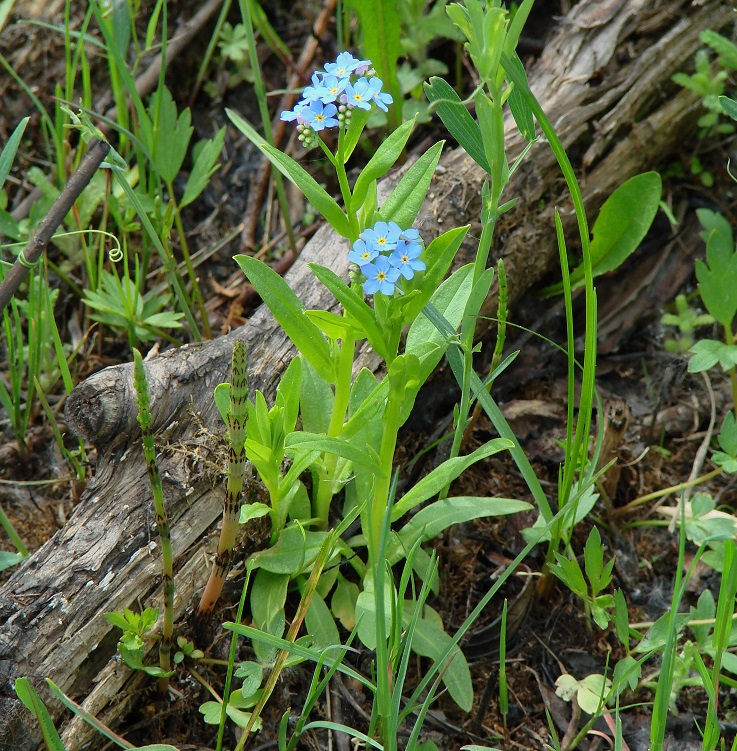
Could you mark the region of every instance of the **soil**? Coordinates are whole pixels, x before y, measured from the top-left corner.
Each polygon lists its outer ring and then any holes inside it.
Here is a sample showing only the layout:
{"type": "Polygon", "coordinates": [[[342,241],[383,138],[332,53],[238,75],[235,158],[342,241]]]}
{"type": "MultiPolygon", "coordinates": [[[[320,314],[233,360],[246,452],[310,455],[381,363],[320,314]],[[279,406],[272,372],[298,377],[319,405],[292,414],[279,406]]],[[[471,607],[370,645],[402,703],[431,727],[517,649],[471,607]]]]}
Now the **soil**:
{"type": "MultiPolygon", "coordinates": [[[[669,607],[678,554],[677,534],[655,523],[654,501],[629,511],[624,507],[639,497],[688,479],[709,422],[712,393],[718,422],[732,403],[728,380],[712,372],[710,381],[687,372],[685,357],[666,353],[661,315],[677,293],[694,293],[693,258],[704,254],[693,209],[703,206],[719,209],[735,224],[735,191],[723,168],[729,156],[727,142],[700,142],[702,166],[716,177],[716,185],[706,190],[696,176],[667,179],[663,199],[682,213],[676,235],[659,218],[640,250],[623,267],[598,283],[600,330],[598,389],[605,406],[624,401],[630,414],[628,426],[613,449],[622,473],[610,484],[611,509],[600,503],[594,511],[609,556],[616,554],[615,583],[626,595],[631,623],[657,620],[669,607]]],[[[444,696],[428,718],[426,736],[443,749],[476,742],[504,749],[544,749],[549,742],[548,711],[560,738],[581,721],[554,692],[555,680],[564,670],[580,677],[601,671],[624,655],[612,629],[602,631],[588,622],[581,603],[566,588],[554,585],[544,598],[538,591],[544,551],[541,547],[503,588],[472,629],[463,645],[472,668],[476,700],[470,716],[462,713],[444,696]],[[499,710],[498,619],[505,596],[510,608],[507,652],[510,705],[505,721],[499,710]]],[[[545,487],[555,488],[562,455],[567,401],[566,358],[548,342],[565,342],[564,313],[531,294],[511,310],[505,353],[521,352],[495,385],[493,391],[545,487]]],[[[256,249],[243,247],[242,225],[252,199],[259,160],[253,149],[229,127],[226,138],[227,161],[199,200],[184,213],[191,246],[205,250],[232,236],[204,262],[207,306],[215,332],[241,323],[255,304],[231,259],[232,254],[250,249],[275,262],[284,257],[277,221],[262,214],[255,233],[256,249]]],[[[0,503],[29,549],[36,550],[64,524],[84,485],[71,478],[42,410],[33,413],[25,452],[14,440],[5,419],[0,454],[0,503]]],[[[433,543],[440,561],[440,591],[430,599],[451,634],[459,627],[502,570],[525,546],[519,531],[535,520],[531,513],[504,519],[479,521],[451,528],[433,543]]],[[[196,672],[180,671],[174,681],[173,701],[162,704],[153,681],[120,731],[133,743],[168,742],[180,748],[214,748],[215,732],[201,721],[198,706],[209,697],[203,684],[222,685],[221,670],[200,664],[196,672]]],[[[1,34],[3,53],[44,104],[51,105],[55,82],[63,80],[63,39],[42,27],[13,22],[1,34]]],[[[413,416],[401,438],[403,465],[450,430],[455,392],[448,378],[435,380],[422,414],[413,416]]],[[[528,498],[526,486],[508,455],[497,455],[472,467],[453,488],[452,494],[528,498]]],[[[242,84],[214,99],[200,91],[192,103],[195,138],[212,136],[226,122],[224,106],[234,106],[253,120],[258,116],[250,86],[242,84]]],[[[283,713],[300,705],[311,677],[304,669],[286,671],[264,713],[264,733],[255,743],[262,749],[276,747],[274,732],[283,713]]],[[[297,57],[319,10],[313,2],[288,3],[281,0],[266,9],[277,32],[297,57]]],[[[316,715],[363,728],[371,700],[360,688],[336,679],[329,696],[318,703],[316,715]]],[[[701,748],[694,720],[703,721],[707,703],[703,690],[682,690],[668,728],[672,749],[701,748]]],[[[10,206],[15,208],[32,189],[25,176],[33,163],[48,169],[38,115],[34,115],[9,181],[10,206]]],[[[166,76],[178,104],[186,104],[214,23],[208,22],[166,76]]],[[[127,356],[126,345],[93,327],[75,364],[77,380],[127,356]]],[[[15,83],[0,79],[0,143],[4,143],[21,117],[34,111],[15,83]]],[[[639,691],[635,705],[622,714],[631,751],[648,748],[648,691],[639,691]]],[[[15,18],[61,22],[64,3],[38,4],[29,0],[15,4],[15,18]]],[[[529,54],[544,43],[543,30],[567,8],[542,3],[525,43],[529,54]]],[[[267,90],[284,87],[284,65],[261,44],[267,90]]],[[[80,317],[79,304],[63,286],[58,310],[60,330],[65,331],[80,317]]],[[[720,478],[701,488],[713,494],[725,510],[734,511],[733,482],[720,478]]],[[[233,619],[241,582],[237,576],[227,586],[216,622],[233,619]]],[[[726,738],[734,728],[737,693],[725,687],[720,698],[726,738]]],[[[335,742],[340,751],[349,748],[345,738],[312,730],[301,747],[316,748],[335,742]]],[[[226,658],[230,640],[219,629],[208,636],[207,657],[226,658]]],[[[687,594],[685,606],[693,605],[705,587],[718,592],[718,578],[706,572],[687,594]]],[[[662,169],[687,174],[693,152],[685,146],[662,169]]],[[[484,416],[476,424],[468,446],[469,450],[496,435],[484,416]]],[[[198,2],[169,2],[170,24],[195,13],[198,2]]],[[[107,90],[105,67],[98,59],[92,68],[93,87],[101,103],[107,90]]],[[[447,442],[412,467],[417,477],[442,459],[447,442]]],[[[333,26],[321,41],[318,57],[328,60],[335,55],[333,26]]],[[[593,523],[586,519],[576,530],[572,549],[581,551],[593,523]]],[[[62,425],[63,389],[47,396],[62,425]]],[[[592,735],[579,748],[602,748],[600,736],[592,735]]],[[[364,651],[353,658],[360,669],[368,667],[370,656],[364,651]]],[[[139,17],[144,23],[154,2],[143,0],[139,17]]],[[[411,671],[409,684],[424,670],[419,658],[411,671]]],[[[94,449],[87,453],[87,474],[94,472],[94,449]]],[[[306,238],[315,229],[308,223],[301,235],[306,238]]],[[[429,125],[420,137],[437,135],[429,125]]],[[[249,648],[242,644],[240,658],[247,659],[249,648]]],[[[482,354],[493,351],[493,340],[485,345],[482,354]]],[[[14,549],[3,536],[2,549],[14,549]]]]}

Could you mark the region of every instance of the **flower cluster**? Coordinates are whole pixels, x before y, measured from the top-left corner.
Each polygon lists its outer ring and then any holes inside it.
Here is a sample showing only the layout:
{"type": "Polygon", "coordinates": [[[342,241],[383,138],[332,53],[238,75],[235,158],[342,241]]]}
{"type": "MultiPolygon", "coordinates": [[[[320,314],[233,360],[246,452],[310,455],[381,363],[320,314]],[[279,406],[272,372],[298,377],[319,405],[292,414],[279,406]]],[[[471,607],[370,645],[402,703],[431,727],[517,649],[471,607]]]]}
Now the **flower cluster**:
{"type": "Polygon", "coordinates": [[[335,62],[326,64],[324,71],[316,71],[311,78],[312,85],[306,87],[303,92],[303,97],[292,110],[281,112],[281,119],[285,121],[296,121],[300,139],[306,147],[313,145],[316,138],[315,134],[323,129],[337,126],[342,122],[348,122],[352,109],[357,108],[369,110],[373,104],[386,112],[393,99],[390,94],[382,91],[382,81],[377,77],[370,61],[356,59],[348,52],[341,52],[335,62]]]}
{"type": "Polygon", "coordinates": [[[395,222],[388,222],[379,221],[372,228],[364,229],[348,254],[349,260],[358,266],[362,275],[367,278],[362,287],[365,294],[370,295],[380,292],[387,296],[393,295],[397,284],[402,276],[405,280],[411,280],[416,272],[425,270],[425,264],[419,257],[422,251],[418,230],[411,228],[403,231],[395,222]]]}

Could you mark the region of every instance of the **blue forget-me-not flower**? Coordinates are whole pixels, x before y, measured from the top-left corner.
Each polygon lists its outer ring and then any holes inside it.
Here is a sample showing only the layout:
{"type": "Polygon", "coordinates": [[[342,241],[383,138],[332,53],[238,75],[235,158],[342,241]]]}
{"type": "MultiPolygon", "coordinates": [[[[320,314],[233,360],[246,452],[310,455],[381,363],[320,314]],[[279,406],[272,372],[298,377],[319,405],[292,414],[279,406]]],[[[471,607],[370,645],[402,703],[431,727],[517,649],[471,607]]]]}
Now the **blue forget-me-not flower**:
{"type": "Polygon", "coordinates": [[[423,249],[419,239],[419,232],[412,228],[404,230],[395,222],[378,221],[372,227],[364,229],[359,238],[353,245],[348,255],[350,261],[358,266],[361,274],[365,279],[363,290],[365,294],[372,295],[378,292],[387,296],[392,296],[402,277],[407,281],[411,280],[416,272],[425,271],[426,265],[420,258],[423,249]]]}

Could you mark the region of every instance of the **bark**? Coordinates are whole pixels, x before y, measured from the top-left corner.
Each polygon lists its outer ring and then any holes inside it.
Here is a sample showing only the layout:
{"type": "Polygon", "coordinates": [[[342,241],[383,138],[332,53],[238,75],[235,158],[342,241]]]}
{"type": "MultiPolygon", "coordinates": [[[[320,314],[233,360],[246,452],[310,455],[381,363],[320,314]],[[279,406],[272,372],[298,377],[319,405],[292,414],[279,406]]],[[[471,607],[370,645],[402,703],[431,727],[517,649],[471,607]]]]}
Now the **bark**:
{"type": "MultiPolygon", "coordinates": [[[[107,722],[115,724],[131,706],[142,680],[113,660],[117,635],[102,613],[155,602],[159,592],[160,563],[150,492],[136,428],[131,365],[107,368],[79,385],[68,401],[67,420],[74,430],[96,445],[99,455],[97,472],[67,525],[17,569],[0,591],[0,748],[34,749],[40,741],[33,721],[14,699],[11,683],[13,676],[49,677],[107,722]]],[[[731,21],[732,9],[716,0],[693,7],[687,2],[658,3],[650,0],[620,0],[614,3],[588,2],[561,22],[529,75],[530,83],[562,140],[584,171],[582,184],[590,218],[619,183],[668,159],[694,131],[699,105],[695,97],[672,84],[669,76],[690,64],[701,29],[722,29],[731,21]]],[[[211,398],[215,385],[226,379],[233,340],[242,338],[249,352],[251,387],[263,390],[270,400],[280,376],[294,352],[269,313],[262,306],[242,329],[214,341],[192,345],[155,357],[146,363],[152,394],[152,412],[172,529],[177,618],[194,605],[208,574],[224,487],[219,476],[218,453],[224,431],[211,398]]],[[[511,300],[518,300],[557,260],[552,210],[559,205],[566,219],[570,249],[576,246],[570,201],[547,144],[535,145],[504,195],[518,198],[517,207],[500,222],[495,254],[505,259],[511,300]]],[[[444,155],[416,225],[426,241],[445,229],[475,221],[480,205],[481,170],[459,149],[444,155]]],[[[333,309],[336,303],[312,278],[306,262],[321,262],[345,277],[347,244],[324,226],[309,243],[287,279],[308,308],[333,309]]],[[[95,735],[75,718],[66,724],[63,736],[69,750],[77,750],[95,735]]],[[[512,159],[523,146],[510,121],[506,130],[512,159]]],[[[464,263],[472,256],[475,224],[462,251],[464,263]]],[[[378,369],[377,360],[364,351],[358,365],[378,369]]],[[[395,174],[380,186],[384,195],[399,177],[395,174]]],[[[62,715],[59,705],[49,703],[54,718],[62,715]]],[[[492,296],[487,309],[496,307],[492,296]]]]}

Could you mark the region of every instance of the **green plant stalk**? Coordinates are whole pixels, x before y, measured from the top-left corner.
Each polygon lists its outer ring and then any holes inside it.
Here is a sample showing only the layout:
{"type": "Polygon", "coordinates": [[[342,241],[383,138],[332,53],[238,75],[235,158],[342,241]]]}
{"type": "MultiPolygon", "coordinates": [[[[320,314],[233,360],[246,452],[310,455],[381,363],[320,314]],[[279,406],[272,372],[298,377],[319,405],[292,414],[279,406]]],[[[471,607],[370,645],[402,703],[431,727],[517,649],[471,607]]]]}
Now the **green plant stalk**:
{"type": "Polygon", "coordinates": [[[195,268],[192,263],[185,232],[181,219],[179,206],[176,201],[172,182],[168,182],[167,187],[173,206],[174,220],[180,242],[180,246],[186,269],[192,285],[192,296],[195,304],[199,310],[204,332],[206,338],[212,338],[212,333],[207,312],[195,268]]]}
{"type": "MultiPolygon", "coordinates": [[[[248,42],[250,61],[254,76],[254,88],[258,102],[259,110],[264,130],[264,136],[270,146],[274,146],[274,141],[270,117],[266,100],[266,92],[261,73],[255,42],[251,14],[248,0],[239,0],[239,4],[248,42]]],[[[284,187],[282,175],[277,169],[273,171],[279,205],[281,210],[291,250],[296,257],[298,253],[295,236],[290,217],[289,206],[284,187]]]]}
{"type": "MultiPolygon", "coordinates": [[[[338,375],[335,386],[335,394],[332,412],[328,430],[328,436],[335,437],[339,435],[343,427],[347,410],[350,394],[351,380],[355,346],[355,340],[348,335],[341,345],[338,366],[338,375]]],[[[329,453],[325,458],[324,477],[320,478],[315,501],[314,515],[320,526],[327,527],[330,506],[335,490],[334,486],[338,457],[329,453]]]]}
{"type": "Polygon", "coordinates": [[[216,555],[209,579],[202,594],[195,618],[208,618],[212,613],[219,597],[232,564],[234,548],[239,526],[241,499],[246,465],[245,442],[248,396],[248,367],[246,347],[242,341],[238,340],[234,343],[231,364],[231,378],[230,401],[227,417],[228,435],[228,468],[227,487],[224,502],[222,527],[216,555]]]}
{"type": "MultiPolygon", "coordinates": [[[[227,714],[227,706],[229,702],[237,649],[238,636],[237,632],[233,631],[231,637],[231,641],[227,665],[226,680],[224,685],[221,710],[221,714],[216,743],[216,751],[222,751],[223,738],[227,714]]],[[[243,616],[248,588],[253,569],[254,559],[250,559],[247,565],[246,572],[246,577],[242,589],[241,596],[238,607],[235,623],[240,624],[243,616]]]]}
{"type": "MultiPolygon", "coordinates": [[[[173,635],[173,609],[174,597],[173,574],[173,559],[168,518],[164,503],[162,481],[157,465],[154,439],[151,427],[152,420],[149,406],[150,402],[147,380],[140,352],[134,348],[134,382],[137,398],[138,412],[137,419],[141,428],[143,451],[154,501],[157,529],[159,533],[162,557],[163,626],[159,650],[160,668],[167,674],[171,669],[171,650],[173,635]]],[[[159,679],[159,691],[164,694],[168,691],[169,680],[168,675],[159,679]]]]}

